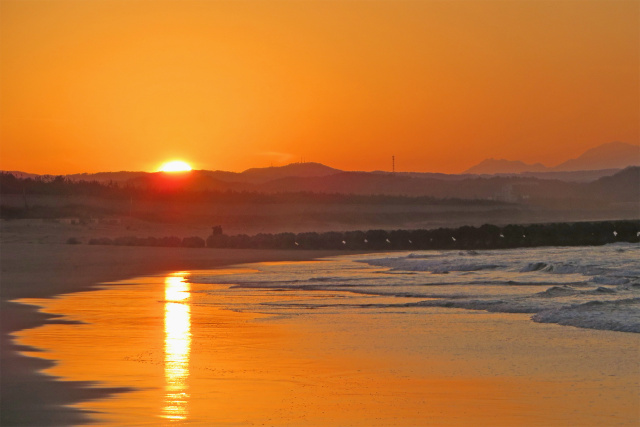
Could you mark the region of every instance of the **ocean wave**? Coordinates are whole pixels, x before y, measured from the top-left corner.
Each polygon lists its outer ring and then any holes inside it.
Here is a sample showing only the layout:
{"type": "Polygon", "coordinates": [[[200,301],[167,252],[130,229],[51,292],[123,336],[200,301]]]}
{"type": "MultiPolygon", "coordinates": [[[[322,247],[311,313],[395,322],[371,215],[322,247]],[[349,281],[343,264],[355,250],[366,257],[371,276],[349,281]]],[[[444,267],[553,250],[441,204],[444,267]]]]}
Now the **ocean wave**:
{"type": "Polygon", "coordinates": [[[368,260],[364,261],[372,266],[385,267],[395,271],[424,272],[430,272],[436,274],[441,274],[456,271],[464,272],[469,271],[493,270],[503,268],[504,265],[493,263],[481,263],[476,261],[441,259],[430,260],[415,258],[387,258],[368,260]]]}
{"type": "Polygon", "coordinates": [[[542,292],[537,293],[536,295],[542,297],[556,297],[563,296],[574,295],[578,293],[578,291],[568,286],[564,285],[565,286],[554,286],[542,292]]]}
{"type": "Polygon", "coordinates": [[[593,290],[582,292],[585,294],[595,295],[610,294],[615,294],[618,292],[614,289],[601,286],[593,290]]]}
{"type": "Polygon", "coordinates": [[[630,279],[626,277],[608,276],[596,276],[591,279],[592,282],[596,284],[609,285],[624,285],[630,283],[630,279]]]}
{"type": "Polygon", "coordinates": [[[523,268],[519,272],[542,272],[560,274],[579,274],[587,276],[593,276],[606,273],[607,269],[603,267],[590,265],[583,265],[571,263],[559,263],[537,262],[529,263],[523,268]]]}
{"type": "Polygon", "coordinates": [[[618,292],[614,289],[600,286],[595,289],[589,290],[577,290],[570,286],[565,285],[561,286],[554,286],[544,291],[534,294],[537,296],[546,298],[563,297],[578,295],[612,295],[618,292]]]}
{"type": "Polygon", "coordinates": [[[532,262],[534,263],[530,263],[519,271],[521,272],[525,272],[544,271],[548,271],[551,267],[549,263],[543,262],[532,262]]]}
{"type": "Polygon", "coordinates": [[[481,310],[490,312],[511,313],[536,313],[541,310],[537,305],[521,300],[489,299],[474,299],[456,300],[448,299],[446,300],[422,301],[414,303],[407,303],[406,306],[423,307],[436,307],[457,308],[475,310],[481,310]]]}
{"type": "MultiPolygon", "coordinates": [[[[329,259],[321,264],[313,263],[261,264],[252,266],[257,270],[249,274],[215,275],[198,274],[189,280],[202,283],[228,284],[236,295],[241,295],[243,288],[264,290],[266,296],[271,291],[301,292],[308,291],[335,292],[340,301],[316,301],[306,305],[315,311],[320,307],[408,307],[446,307],[508,313],[528,313],[534,316],[536,321],[563,324],[588,328],[619,330],[638,332],[633,325],[638,324],[638,305],[635,301],[640,297],[640,245],[626,244],[587,248],[573,247],[527,248],[470,252],[466,251],[433,251],[341,256],[329,259]],[[598,310],[617,313],[603,315],[602,320],[587,317],[598,310]],[[371,304],[363,304],[349,298],[362,298],[363,294],[372,297],[371,304]],[[410,298],[396,304],[388,298],[410,298]],[[627,299],[634,303],[618,303],[627,299]]],[[[295,303],[270,295],[280,301],[271,309],[277,311],[295,303]]],[[[303,310],[305,305],[298,301],[297,309],[303,310]]],[[[253,299],[258,291],[247,292],[253,299]]],[[[210,291],[214,295],[218,290],[212,287],[210,291]]]]}
{"type": "Polygon", "coordinates": [[[439,254],[435,254],[431,253],[427,254],[421,253],[411,253],[405,257],[408,259],[429,259],[440,256],[439,254]]]}
{"type": "Polygon", "coordinates": [[[459,295],[454,298],[450,296],[433,294],[429,296],[437,299],[406,304],[407,306],[420,307],[444,307],[507,313],[528,313],[533,314],[532,320],[544,323],[556,323],[564,325],[607,330],[631,332],[640,332],[640,299],[638,295],[638,290],[618,289],[600,286],[594,289],[583,290],[574,288],[570,286],[553,286],[546,290],[530,295],[501,296],[497,298],[489,296],[479,298],[468,295],[459,295]]]}
{"type": "Polygon", "coordinates": [[[614,301],[592,301],[559,309],[543,311],[532,316],[532,320],[541,323],[554,323],[562,325],[594,329],[615,331],[640,333],[640,298],[631,298],[614,301]]]}

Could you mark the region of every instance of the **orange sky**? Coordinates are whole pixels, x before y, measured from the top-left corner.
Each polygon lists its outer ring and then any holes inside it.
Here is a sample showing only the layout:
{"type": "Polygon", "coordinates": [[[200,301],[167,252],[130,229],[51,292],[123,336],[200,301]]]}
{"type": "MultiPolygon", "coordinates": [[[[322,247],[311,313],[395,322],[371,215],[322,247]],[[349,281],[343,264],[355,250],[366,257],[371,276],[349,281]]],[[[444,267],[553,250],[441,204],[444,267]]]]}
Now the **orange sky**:
{"type": "Polygon", "coordinates": [[[201,169],[241,170],[307,159],[350,170],[390,169],[392,154],[398,170],[458,173],[489,156],[554,165],[602,143],[618,140],[638,144],[640,131],[640,1],[450,0],[398,1],[353,0],[302,0],[296,1],[150,0],[0,0],[1,169],[53,174],[124,170],[155,170],[165,160],[182,159],[201,169]]]}

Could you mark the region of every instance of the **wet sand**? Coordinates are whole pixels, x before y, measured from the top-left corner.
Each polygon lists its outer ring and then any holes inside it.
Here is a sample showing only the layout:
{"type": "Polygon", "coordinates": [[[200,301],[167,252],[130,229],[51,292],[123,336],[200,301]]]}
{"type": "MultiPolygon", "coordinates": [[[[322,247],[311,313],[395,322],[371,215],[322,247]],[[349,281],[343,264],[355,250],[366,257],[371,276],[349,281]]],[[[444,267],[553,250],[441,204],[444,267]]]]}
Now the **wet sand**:
{"type": "Polygon", "coordinates": [[[336,254],[323,252],[111,247],[42,243],[25,233],[25,237],[1,244],[2,290],[2,425],[80,425],[97,419],[102,423],[152,425],[186,417],[197,425],[559,425],[637,425],[640,420],[638,334],[590,330],[531,322],[528,315],[494,314],[453,309],[417,309],[413,312],[334,315],[313,314],[275,318],[255,313],[240,313],[197,303],[203,284],[189,285],[194,299],[187,314],[167,296],[167,280],[177,271],[208,269],[249,262],[308,259],[336,254]],[[47,306],[45,314],[35,307],[9,303],[16,298],[47,306]],[[182,339],[187,317],[191,334],[188,343],[182,339]],[[118,280],[123,282],[103,289],[96,284],[118,280]],[[13,344],[11,333],[18,335],[21,345],[13,344]],[[63,320],[51,313],[65,313],[63,320]]]}
{"type": "MultiPolygon", "coordinates": [[[[94,380],[111,389],[134,387],[132,391],[74,405],[79,409],[92,412],[101,425],[157,425],[168,421],[204,425],[331,425],[376,426],[403,425],[570,426],[637,425],[640,406],[638,399],[639,363],[637,356],[640,340],[637,334],[590,330],[531,322],[528,315],[500,314],[442,308],[385,309],[314,313],[279,316],[227,310],[222,299],[212,306],[203,291],[215,285],[182,283],[180,273],[125,280],[92,292],[82,292],[55,299],[32,299],[24,301],[45,306],[47,312],[67,314],[66,320],[87,322],[83,324],[48,325],[17,334],[20,342],[47,350],[39,356],[61,362],[46,372],[69,381],[94,380]]],[[[255,302],[285,298],[247,289],[238,291],[255,302]]],[[[324,291],[307,291],[292,296],[296,301],[321,297],[324,291]]]]}
{"type": "Polygon", "coordinates": [[[190,269],[212,268],[246,262],[307,259],[335,254],[330,252],[191,249],[187,248],[111,247],[80,245],[68,245],[63,243],[75,230],[71,227],[67,230],[45,226],[31,227],[7,233],[3,223],[3,237],[0,245],[1,317],[1,358],[0,425],[68,425],[88,421],[85,413],[63,406],[87,399],[103,397],[123,390],[122,388],[110,389],[96,388],[85,382],[61,382],[39,372],[54,363],[18,354],[24,348],[14,344],[9,334],[48,323],[59,322],[55,316],[41,313],[34,307],[15,304],[10,301],[21,298],[49,298],[57,295],[91,289],[99,283],[150,274],[190,269]]]}

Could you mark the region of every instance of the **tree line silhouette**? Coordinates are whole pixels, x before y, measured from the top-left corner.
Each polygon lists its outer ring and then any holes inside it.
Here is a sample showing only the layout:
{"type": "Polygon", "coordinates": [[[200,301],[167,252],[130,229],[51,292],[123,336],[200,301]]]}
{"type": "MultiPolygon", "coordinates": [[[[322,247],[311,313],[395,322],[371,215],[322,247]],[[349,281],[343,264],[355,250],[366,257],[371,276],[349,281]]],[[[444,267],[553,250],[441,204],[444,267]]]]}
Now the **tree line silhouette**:
{"type": "MultiPolygon", "coordinates": [[[[208,201],[233,204],[252,203],[263,204],[267,203],[354,204],[424,204],[437,205],[441,204],[452,205],[502,205],[505,203],[490,200],[476,199],[442,198],[427,196],[411,196],[376,194],[367,195],[361,194],[329,193],[306,191],[265,193],[256,191],[216,190],[204,190],[191,187],[145,188],[130,182],[73,180],[63,176],[45,175],[21,178],[3,171],[0,175],[0,194],[9,194],[29,196],[86,196],[127,201],[131,199],[150,201],[183,202],[197,202],[208,201]]],[[[13,217],[23,217],[27,214],[19,209],[10,209],[13,217]]]]}

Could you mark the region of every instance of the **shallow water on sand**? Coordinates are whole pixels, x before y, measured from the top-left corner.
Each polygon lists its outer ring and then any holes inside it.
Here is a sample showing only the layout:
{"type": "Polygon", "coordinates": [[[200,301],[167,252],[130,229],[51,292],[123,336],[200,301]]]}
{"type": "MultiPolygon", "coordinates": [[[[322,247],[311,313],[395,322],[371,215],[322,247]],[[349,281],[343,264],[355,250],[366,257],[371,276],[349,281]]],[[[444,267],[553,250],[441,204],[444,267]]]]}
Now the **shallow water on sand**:
{"type": "MultiPolygon", "coordinates": [[[[17,334],[18,342],[46,350],[32,354],[59,361],[48,373],[71,380],[93,380],[105,385],[134,387],[138,390],[76,406],[96,412],[95,419],[103,425],[156,425],[160,424],[243,425],[636,425],[640,419],[640,334],[578,328],[531,322],[531,314],[492,313],[427,304],[431,301],[492,298],[513,302],[513,298],[550,299],[534,295],[561,283],[581,292],[589,289],[592,276],[571,272],[542,276],[548,285],[532,284],[543,267],[531,273],[512,268],[494,269],[493,281],[468,276],[471,270],[486,276],[488,268],[443,273],[398,266],[428,260],[442,253],[344,256],[317,262],[263,263],[222,270],[184,272],[126,280],[95,291],[72,294],[53,299],[23,300],[83,324],[51,324],[17,334]],[[530,274],[528,283],[506,286],[516,275],[530,274]],[[415,272],[423,271],[425,277],[417,279],[415,272]]],[[[559,263],[589,259],[559,248],[548,257],[559,263]]],[[[476,254],[446,255],[449,261],[479,258],[476,254]]],[[[615,284],[617,292],[626,292],[622,279],[615,284]]],[[[481,254],[500,262],[499,254],[481,254]]],[[[574,298],[593,298],[582,294],[574,298]]]]}

